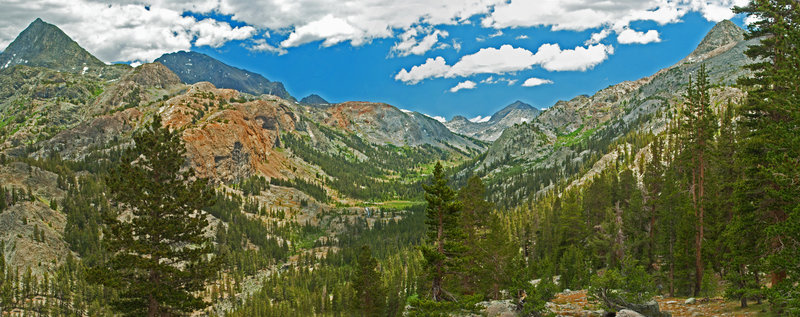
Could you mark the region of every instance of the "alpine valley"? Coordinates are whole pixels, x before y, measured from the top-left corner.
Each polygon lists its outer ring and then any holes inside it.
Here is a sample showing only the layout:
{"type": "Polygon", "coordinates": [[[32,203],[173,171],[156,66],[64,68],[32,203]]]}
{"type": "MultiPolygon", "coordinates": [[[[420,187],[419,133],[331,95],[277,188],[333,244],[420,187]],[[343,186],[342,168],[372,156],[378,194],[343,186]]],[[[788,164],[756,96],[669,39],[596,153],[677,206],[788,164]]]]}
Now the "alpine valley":
{"type": "Polygon", "coordinates": [[[685,59],[648,77],[620,83],[539,109],[519,100],[479,120],[456,116],[446,122],[384,103],[364,101],[330,102],[318,95],[292,97],[283,84],[196,52],[176,51],[136,67],[102,62],[55,26],[36,18],[0,55],[0,311],[2,316],[343,316],[800,316],[800,139],[800,79],[797,69],[800,8],[789,0],[786,11],[788,23],[763,23],[751,33],[727,20],[718,23],[685,59]]]}

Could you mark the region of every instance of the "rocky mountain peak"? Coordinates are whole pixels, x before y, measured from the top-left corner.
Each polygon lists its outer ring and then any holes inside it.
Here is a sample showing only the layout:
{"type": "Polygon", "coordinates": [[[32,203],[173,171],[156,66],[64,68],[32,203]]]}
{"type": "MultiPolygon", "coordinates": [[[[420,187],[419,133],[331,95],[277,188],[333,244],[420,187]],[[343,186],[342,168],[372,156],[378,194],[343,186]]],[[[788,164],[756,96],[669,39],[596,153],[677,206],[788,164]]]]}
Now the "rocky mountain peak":
{"type": "Polygon", "coordinates": [[[60,29],[54,25],[45,22],[38,17],[25,29],[17,37],[0,55],[0,69],[11,67],[17,65],[39,66],[62,71],[79,73],[84,72],[91,67],[102,67],[106,65],[81,47],[60,29]]]}
{"type": "Polygon", "coordinates": [[[745,30],[744,30],[729,20],[725,20],[718,23],[710,30],[697,47],[685,60],[690,62],[705,59],[716,55],[733,47],[744,39],[745,30]]]}
{"type": "Polygon", "coordinates": [[[516,100],[516,101],[504,108],[505,109],[534,109],[534,107],[529,104],[526,103],[519,100],[516,100]]]}
{"type": "Polygon", "coordinates": [[[330,104],[329,102],[320,96],[316,94],[312,94],[310,95],[305,97],[300,100],[300,103],[313,106],[326,105],[330,104]]]}
{"type": "Polygon", "coordinates": [[[515,113],[530,120],[537,116],[539,112],[539,110],[529,104],[523,102],[518,100],[500,110],[493,114],[489,122],[497,122],[501,121],[511,114],[515,113]]]}
{"type": "Polygon", "coordinates": [[[451,120],[445,123],[448,129],[454,132],[488,142],[492,142],[498,139],[505,129],[520,123],[533,121],[539,115],[540,111],[532,106],[519,100],[517,100],[492,115],[488,121],[473,122],[462,116],[456,116],[451,120]]]}
{"type": "Polygon", "coordinates": [[[294,100],[281,82],[271,81],[259,74],[228,65],[210,56],[201,53],[189,51],[181,51],[173,53],[165,54],[155,60],[173,71],[184,83],[191,84],[204,81],[212,83],[215,87],[233,89],[255,95],[267,94],[277,96],[289,100],[294,100]]]}

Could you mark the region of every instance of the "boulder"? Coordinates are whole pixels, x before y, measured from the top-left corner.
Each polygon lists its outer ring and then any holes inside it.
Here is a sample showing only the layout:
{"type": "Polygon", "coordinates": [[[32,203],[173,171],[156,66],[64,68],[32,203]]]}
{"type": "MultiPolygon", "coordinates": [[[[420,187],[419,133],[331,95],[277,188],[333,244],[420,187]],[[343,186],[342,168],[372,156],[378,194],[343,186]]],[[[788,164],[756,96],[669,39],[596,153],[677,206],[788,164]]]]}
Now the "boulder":
{"type": "Polygon", "coordinates": [[[498,301],[494,301],[484,302],[478,303],[479,306],[487,307],[483,311],[485,314],[485,316],[494,317],[501,317],[516,316],[516,305],[510,300],[502,300],[498,301]]]}
{"type": "Polygon", "coordinates": [[[692,305],[696,303],[696,299],[694,298],[689,298],[683,303],[687,305],[692,305]]]}
{"type": "Polygon", "coordinates": [[[619,317],[645,317],[645,316],[635,311],[627,309],[624,309],[617,312],[616,316],[619,317]]]}

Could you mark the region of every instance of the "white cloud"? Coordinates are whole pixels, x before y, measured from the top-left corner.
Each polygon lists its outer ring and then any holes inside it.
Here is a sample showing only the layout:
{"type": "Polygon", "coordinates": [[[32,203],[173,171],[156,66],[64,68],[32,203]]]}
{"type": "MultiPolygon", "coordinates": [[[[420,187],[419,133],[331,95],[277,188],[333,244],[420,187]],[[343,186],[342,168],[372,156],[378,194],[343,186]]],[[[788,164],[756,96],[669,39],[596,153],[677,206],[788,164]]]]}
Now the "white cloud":
{"type": "Polygon", "coordinates": [[[533,87],[541,85],[550,84],[554,83],[553,82],[553,81],[547,79],[543,79],[534,77],[531,77],[524,81],[522,85],[520,86],[527,87],[533,87]]]}
{"type": "Polygon", "coordinates": [[[595,33],[592,34],[589,40],[587,40],[585,44],[588,45],[596,44],[606,38],[610,35],[611,31],[607,29],[604,29],[599,32],[595,33]]]}
{"type": "Polygon", "coordinates": [[[289,52],[286,49],[279,47],[274,46],[266,42],[266,40],[262,38],[253,40],[252,45],[245,47],[249,50],[255,52],[271,52],[279,55],[283,55],[289,52]]]}
{"type": "Polygon", "coordinates": [[[435,58],[428,58],[424,64],[413,66],[409,72],[403,69],[395,76],[395,80],[402,81],[408,84],[415,84],[424,79],[434,77],[441,77],[445,75],[450,68],[442,57],[437,57],[435,58]]]}
{"type": "Polygon", "coordinates": [[[462,82],[459,83],[455,86],[450,89],[450,92],[454,93],[460,90],[465,89],[473,89],[478,85],[474,82],[469,80],[462,82]]]}
{"type": "Polygon", "coordinates": [[[498,78],[494,78],[494,76],[490,76],[485,79],[480,81],[480,83],[487,84],[496,84],[504,82],[508,84],[510,86],[514,84],[517,80],[515,79],[511,79],[503,77],[498,78]]]}
{"type": "Polygon", "coordinates": [[[606,59],[614,50],[612,46],[599,44],[562,50],[558,44],[543,44],[535,54],[523,48],[516,48],[507,44],[497,48],[484,48],[473,54],[463,56],[455,65],[449,66],[442,57],[428,58],[424,64],[413,66],[409,72],[404,68],[396,74],[395,79],[411,84],[415,84],[427,78],[441,78],[466,77],[478,74],[503,74],[526,70],[538,65],[549,71],[584,71],[592,68],[606,59]]]}
{"type": "Polygon", "coordinates": [[[494,33],[489,35],[490,38],[499,37],[503,35],[504,33],[503,34],[502,30],[496,30],[498,31],[494,33]]]}
{"type": "Polygon", "coordinates": [[[282,47],[293,47],[315,41],[324,40],[322,46],[330,46],[345,41],[350,40],[355,45],[355,41],[360,41],[364,39],[363,31],[356,28],[348,23],[345,19],[337,18],[332,15],[327,15],[319,20],[311,22],[295,29],[295,31],[291,33],[287,39],[280,43],[282,47]]]}
{"type": "Polygon", "coordinates": [[[255,34],[255,28],[251,26],[232,27],[229,23],[208,19],[199,20],[190,16],[183,16],[182,11],[162,6],[152,6],[148,8],[142,5],[128,4],[111,4],[82,0],[63,1],[53,0],[31,1],[19,1],[11,0],[0,3],[0,46],[5,47],[32,21],[38,17],[59,27],[83,47],[103,61],[132,61],[149,62],[165,53],[191,49],[192,45],[218,47],[229,41],[246,39],[255,34]]]}
{"type": "Polygon", "coordinates": [[[455,40],[453,40],[452,45],[452,46],[456,52],[460,52],[462,45],[462,43],[455,40]]]}
{"type": "Polygon", "coordinates": [[[469,119],[468,120],[475,123],[480,123],[487,122],[493,117],[491,116],[482,117],[480,115],[473,118],[469,119]]]}
{"type": "Polygon", "coordinates": [[[528,35],[520,35],[515,38],[518,40],[527,39],[529,38],[528,35]]]}
{"type": "Polygon", "coordinates": [[[190,31],[197,37],[193,45],[200,46],[209,46],[217,48],[229,41],[234,40],[241,40],[249,38],[255,33],[255,28],[248,26],[233,28],[227,23],[218,21],[208,18],[200,21],[191,26],[190,31]]]}
{"type": "Polygon", "coordinates": [[[433,4],[428,0],[407,0],[403,1],[385,0],[355,0],[346,2],[326,0],[263,0],[258,2],[246,0],[205,0],[219,2],[216,11],[233,16],[235,20],[242,21],[260,28],[290,31],[289,37],[297,39],[285,43],[285,47],[321,40],[324,46],[348,41],[355,46],[361,45],[374,39],[394,37],[408,30],[421,25],[428,26],[449,25],[463,23],[473,16],[487,13],[491,7],[503,0],[476,0],[472,1],[454,0],[440,0],[433,4]],[[331,29],[322,29],[326,25],[331,29]]]}
{"type": "MultiPolygon", "coordinates": [[[[653,21],[659,24],[676,23],[689,12],[700,12],[707,20],[716,21],[734,16],[729,7],[746,4],[748,0],[536,0],[438,0],[433,3],[429,0],[350,0],[345,2],[325,0],[142,0],[4,0],[0,7],[0,47],[4,47],[31,21],[38,17],[57,25],[90,51],[105,61],[149,61],[164,53],[190,49],[194,45],[217,47],[233,40],[253,40],[260,37],[256,31],[272,30],[274,34],[289,35],[279,45],[288,48],[319,41],[325,46],[346,42],[358,46],[376,39],[397,37],[412,29],[422,27],[432,30],[443,25],[470,24],[477,17],[483,26],[497,29],[536,26],[550,27],[555,30],[584,30],[593,28],[623,32],[634,21],[653,21]],[[226,16],[245,25],[234,27],[229,23],[211,18],[194,18],[209,13],[226,16]]],[[[433,33],[417,34],[416,43],[409,47],[409,55],[427,51],[445,36],[433,33]]]]}
{"type": "Polygon", "coordinates": [[[500,74],[528,69],[533,66],[535,57],[533,53],[523,48],[515,48],[507,44],[497,48],[487,48],[481,49],[476,53],[464,56],[456,63],[452,66],[446,74],[446,77],[454,77],[458,76],[463,77],[469,76],[475,74],[491,73],[492,74],[500,74]]]}
{"type": "Polygon", "coordinates": [[[536,56],[543,68],[549,71],[585,71],[592,68],[607,59],[609,55],[614,53],[614,48],[609,45],[599,44],[591,45],[587,47],[577,47],[573,49],[561,50],[558,44],[544,44],[538,50],[536,56]]]}
{"type": "MultiPolygon", "coordinates": [[[[439,30],[422,30],[428,32],[421,40],[417,40],[417,36],[420,28],[413,28],[400,35],[401,41],[395,44],[392,48],[392,52],[401,57],[411,55],[423,55],[434,47],[434,45],[438,43],[439,38],[445,38],[449,35],[448,32],[439,30]]],[[[448,44],[444,44],[445,46],[439,46],[443,48],[448,44]]]]}
{"type": "Polygon", "coordinates": [[[661,41],[658,31],[654,30],[650,30],[646,32],[641,32],[630,29],[626,29],[619,33],[617,37],[617,41],[621,44],[644,44],[661,41]]]}
{"type": "Polygon", "coordinates": [[[549,26],[554,30],[575,30],[580,31],[593,28],[611,28],[620,31],[634,21],[653,21],[659,24],[674,23],[690,11],[701,12],[706,19],[716,22],[733,17],[731,9],[734,5],[745,5],[749,0],[614,0],[606,1],[584,0],[540,0],[536,1],[524,0],[511,0],[495,6],[493,11],[482,19],[482,25],[495,28],[549,26]]]}
{"type": "Polygon", "coordinates": [[[732,18],[735,14],[730,10],[734,6],[744,6],[748,4],[750,0],[728,0],[706,1],[694,0],[693,3],[696,10],[700,11],[707,20],[717,22],[732,18]]]}

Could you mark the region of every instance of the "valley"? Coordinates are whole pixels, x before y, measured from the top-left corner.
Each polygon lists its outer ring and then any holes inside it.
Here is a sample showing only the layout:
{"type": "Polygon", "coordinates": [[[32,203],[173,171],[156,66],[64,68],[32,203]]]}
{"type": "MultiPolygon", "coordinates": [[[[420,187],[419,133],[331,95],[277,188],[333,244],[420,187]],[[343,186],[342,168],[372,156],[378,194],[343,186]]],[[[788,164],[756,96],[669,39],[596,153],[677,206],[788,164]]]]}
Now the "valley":
{"type": "MultiPolygon", "coordinates": [[[[380,102],[358,101],[330,102],[315,93],[302,98],[290,95],[284,84],[193,51],[172,52],[139,66],[103,63],[53,24],[36,18],[0,55],[0,316],[85,316],[152,315],[156,305],[147,288],[164,288],[161,316],[583,316],[795,316],[798,311],[798,174],[798,53],[764,53],[778,31],[752,34],[726,19],[716,24],[688,57],[645,78],[623,82],[540,109],[518,100],[486,117],[440,119],[380,102]]],[[[797,49],[797,24],[786,35],[797,49]]]]}

